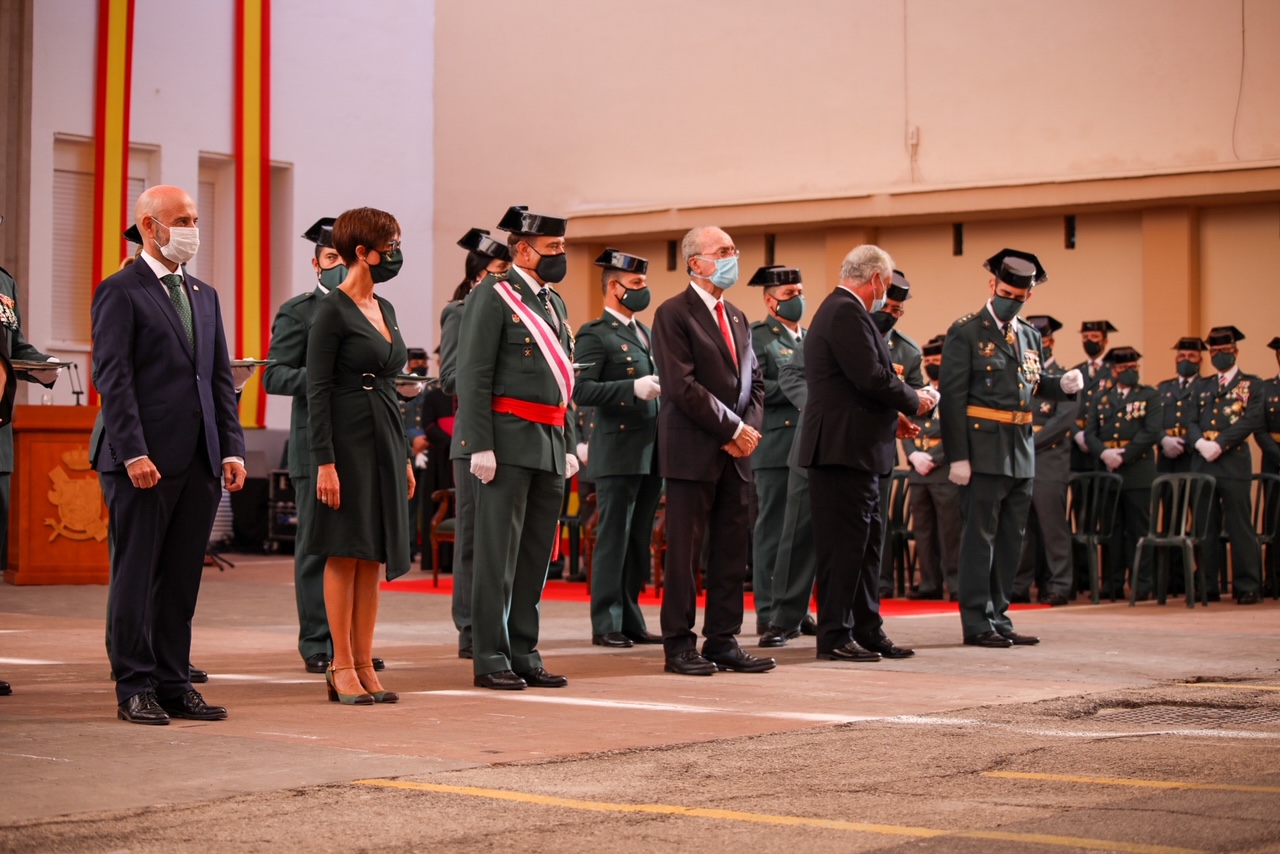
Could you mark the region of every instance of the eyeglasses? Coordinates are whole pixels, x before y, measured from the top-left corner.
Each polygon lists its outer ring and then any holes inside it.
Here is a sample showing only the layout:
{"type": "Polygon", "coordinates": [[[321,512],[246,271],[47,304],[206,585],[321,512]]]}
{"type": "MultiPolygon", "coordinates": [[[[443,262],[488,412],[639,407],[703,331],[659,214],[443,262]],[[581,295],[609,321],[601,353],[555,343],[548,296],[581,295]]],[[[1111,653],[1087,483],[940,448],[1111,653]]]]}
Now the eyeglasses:
{"type": "Polygon", "coordinates": [[[716,251],[715,255],[710,255],[703,253],[692,257],[714,260],[740,257],[740,251],[733,247],[724,247],[716,251]]]}
{"type": "Polygon", "coordinates": [[[397,239],[389,241],[387,248],[378,251],[386,253],[396,252],[401,246],[401,241],[397,239]]]}

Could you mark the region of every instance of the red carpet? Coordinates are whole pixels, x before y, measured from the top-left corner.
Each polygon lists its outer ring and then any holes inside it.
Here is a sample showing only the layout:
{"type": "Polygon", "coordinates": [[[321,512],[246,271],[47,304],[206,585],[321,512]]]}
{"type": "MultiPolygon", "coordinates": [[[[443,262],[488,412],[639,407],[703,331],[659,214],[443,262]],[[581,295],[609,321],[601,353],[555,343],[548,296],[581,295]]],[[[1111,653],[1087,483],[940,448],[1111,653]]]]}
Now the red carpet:
{"type": "MultiPolygon", "coordinates": [[[[393,582],[382,582],[381,587],[382,591],[452,595],[452,576],[445,574],[440,575],[438,587],[434,586],[429,574],[414,571],[393,582]]],[[[888,599],[881,602],[881,615],[888,616],[920,615],[958,613],[958,604],[939,601],[922,601],[898,599],[888,599]]],[[[543,594],[543,599],[554,601],[574,601],[584,603],[590,602],[586,583],[553,580],[547,582],[543,594]]],[[[648,586],[638,599],[641,605],[660,605],[660,598],[652,588],[648,586]]],[[[754,611],[754,596],[748,591],[744,596],[744,610],[754,611]]],[[[1011,610],[1022,610],[1048,608],[1044,605],[1013,605],[1011,610]]],[[[704,605],[703,597],[699,597],[699,606],[704,605]]]]}

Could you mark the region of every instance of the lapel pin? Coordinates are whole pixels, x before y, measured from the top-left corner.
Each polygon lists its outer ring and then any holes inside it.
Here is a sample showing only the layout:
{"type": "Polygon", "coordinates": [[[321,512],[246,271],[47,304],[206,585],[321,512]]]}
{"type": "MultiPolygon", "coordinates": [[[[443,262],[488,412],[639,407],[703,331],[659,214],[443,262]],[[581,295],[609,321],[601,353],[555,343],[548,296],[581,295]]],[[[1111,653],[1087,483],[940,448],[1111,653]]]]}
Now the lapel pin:
{"type": "Polygon", "coordinates": [[[193,291],[199,291],[200,289],[198,285],[193,285],[192,287],[193,291]]]}

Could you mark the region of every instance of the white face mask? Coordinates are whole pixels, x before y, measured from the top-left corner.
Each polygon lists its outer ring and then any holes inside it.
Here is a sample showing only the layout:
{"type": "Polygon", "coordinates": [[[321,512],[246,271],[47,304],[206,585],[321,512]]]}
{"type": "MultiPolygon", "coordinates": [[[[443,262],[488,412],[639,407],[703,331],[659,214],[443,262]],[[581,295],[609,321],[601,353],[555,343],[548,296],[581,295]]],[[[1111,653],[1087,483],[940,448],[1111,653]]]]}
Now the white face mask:
{"type": "Polygon", "coordinates": [[[156,220],[157,223],[169,231],[169,239],[168,243],[160,247],[161,254],[169,260],[177,264],[186,264],[197,254],[200,242],[199,237],[199,231],[197,227],[168,227],[156,220]]]}

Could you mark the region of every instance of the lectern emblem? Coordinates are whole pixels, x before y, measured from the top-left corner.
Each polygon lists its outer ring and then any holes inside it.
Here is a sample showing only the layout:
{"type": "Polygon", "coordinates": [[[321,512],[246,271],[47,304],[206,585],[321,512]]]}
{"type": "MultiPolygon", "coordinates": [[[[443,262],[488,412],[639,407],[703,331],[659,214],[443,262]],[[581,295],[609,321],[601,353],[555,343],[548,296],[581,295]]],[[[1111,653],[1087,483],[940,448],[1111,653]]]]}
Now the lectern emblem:
{"type": "Polygon", "coordinates": [[[96,479],[92,477],[72,478],[63,467],[76,472],[90,471],[91,467],[87,448],[82,447],[61,454],[62,465],[49,472],[53,487],[48,494],[49,501],[59,509],[59,519],[46,518],[43,524],[54,529],[48,540],[52,542],[60,535],[72,540],[106,539],[108,532],[107,522],[104,518],[100,488],[96,479]]]}

